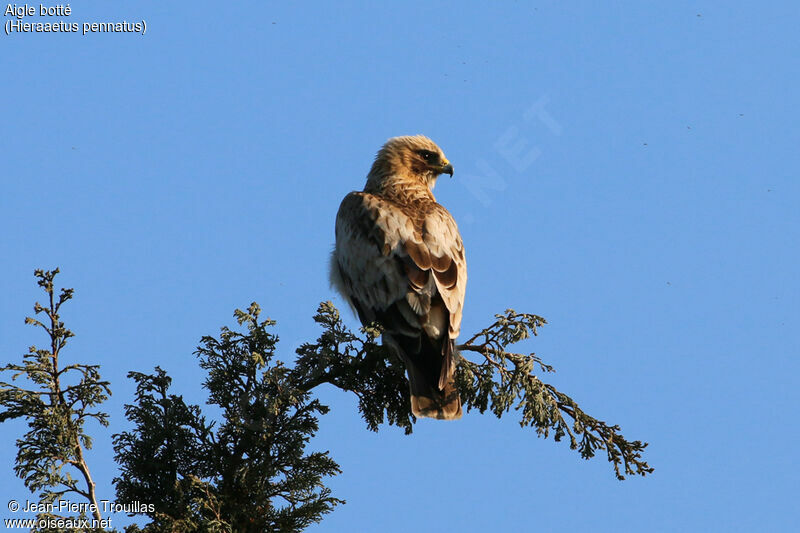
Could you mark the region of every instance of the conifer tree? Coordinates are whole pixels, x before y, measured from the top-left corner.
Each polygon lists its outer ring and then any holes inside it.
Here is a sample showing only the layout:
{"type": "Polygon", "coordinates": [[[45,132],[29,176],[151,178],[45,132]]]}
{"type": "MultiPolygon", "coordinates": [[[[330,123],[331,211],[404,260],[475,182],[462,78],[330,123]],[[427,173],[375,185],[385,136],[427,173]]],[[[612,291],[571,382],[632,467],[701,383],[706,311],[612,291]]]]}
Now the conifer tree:
{"type": "MultiPolygon", "coordinates": [[[[320,305],[314,319],[323,330],[315,342],[301,345],[291,369],[274,358],[278,339],[271,331],[275,321],[259,320],[260,308],[256,303],[234,313],[244,333],[222,328],[219,338],[204,336],[196,353],[208,376],[203,386],[209,391],[209,402],[222,408],[221,426],[206,422],[198,406],[187,406],[180,397],[168,394],[170,379],[159,367],[153,375],[130,373],[137,384],[136,402],[125,409],[135,429],[115,436],[115,446],[122,471],[116,481],[118,501],[134,501],[146,498],[164,503],[148,515],[153,521],[144,531],[204,531],[212,532],[301,531],[340,504],[322,484],[322,478],[340,473],[327,452],[305,454],[305,446],[317,428],[317,416],[329,411],[311,396],[314,389],[325,382],[355,394],[368,429],[378,431],[382,424],[397,425],[410,435],[416,421],[411,412],[408,386],[402,363],[378,342],[380,330],[377,324],[355,333],[344,324],[337,309],[329,301],[320,305]]],[[[541,317],[508,310],[458,348],[462,354],[458,364],[457,383],[465,408],[503,417],[513,408],[521,413],[520,425],[533,427],[539,436],[569,441],[569,445],[587,459],[604,450],[619,480],[630,474],[646,475],[654,470],[640,456],[648,444],[623,438],[619,429],[585,413],[572,398],[540,380],[534,372],[554,370],[536,355],[511,352],[507,347],[535,335],[545,322],[541,317]],[[467,353],[479,355],[477,362],[462,356],[467,353]]]]}
{"type": "MultiPolygon", "coordinates": [[[[321,303],[314,318],[321,330],[317,340],[301,345],[291,366],[276,358],[278,340],[272,319],[262,319],[258,303],[234,312],[239,329],[222,328],[218,336],[204,336],[194,355],[207,376],[202,385],[216,413],[213,417],[171,392],[172,379],[158,365],[152,374],[132,371],[127,375],[136,382],[135,398],[124,409],[131,428],[113,436],[115,458],[121,470],[114,480],[117,502],[131,514],[148,517],[150,523],[126,527],[126,532],[205,532],[209,533],[300,532],[343,503],[323,482],[341,471],[328,452],[305,450],[318,428],[318,418],[329,410],[314,397],[314,389],[325,382],[356,395],[360,412],[369,430],[377,431],[385,424],[398,426],[411,435],[416,420],[411,413],[408,384],[402,362],[379,343],[380,327],[376,323],[355,333],[344,324],[338,310],[329,302],[321,303]]],[[[38,282],[48,296],[48,304],[34,306],[35,313],[47,319],[27,318],[26,322],[43,328],[49,336],[50,348],[31,347],[20,364],[7,364],[0,372],[13,372],[12,383],[0,382],[0,421],[24,417],[30,429],[17,443],[16,473],[43,502],[52,502],[72,493],[94,504],[92,517],[100,519],[95,488],[84,453],[93,443],[83,425],[91,418],[107,426],[108,415],[96,408],[110,395],[109,383],[100,379],[98,365],[64,364],[59,355],[72,334],[60,319],[60,307],[74,295],[72,289],[55,290],[56,271],[36,271],[38,282]]],[[[509,310],[495,316],[494,322],[459,345],[456,382],[466,411],[490,412],[499,418],[517,410],[521,427],[532,427],[538,436],[564,440],[586,460],[603,451],[619,479],[632,474],[645,476],[654,470],[641,458],[647,443],[626,440],[618,428],[584,412],[573,399],[538,377],[554,370],[535,354],[513,352],[510,347],[536,335],[546,321],[538,316],[509,310]]]]}
{"type": "Polygon", "coordinates": [[[247,311],[236,311],[237,322],[247,330],[240,333],[223,327],[219,338],[204,336],[196,352],[200,365],[208,374],[203,386],[209,394],[208,403],[219,407],[222,416],[219,424],[207,423],[198,406],[187,406],[181,397],[169,394],[170,379],[159,367],[152,376],[133,372],[129,375],[137,382],[136,404],[126,405],[126,413],[135,428],[115,436],[116,458],[121,467],[120,477],[115,480],[118,501],[157,501],[155,510],[145,513],[153,520],[143,531],[259,532],[276,531],[301,531],[344,502],[331,496],[331,491],[321,483],[323,478],[340,473],[339,467],[326,452],[305,453],[305,447],[318,428],[318,417],[329,410],[297,384],[288,368],[274,358],[278,338],[270,331],[275,321],[259,319],[260,309],[254,302],[247,311]]]}
{"type": "MultiPolygon", "coordinates": [[[[11,382],[0,381],[0,422],[23,417],[27,421],[29,430],[17,442],[17,454],[14,470],[31,492],[38,493],[41,504],[52,503],[71,494],[87,501],[93,518],[100,521],[102,517],[93,479],[84,452],[92,447],[92,439],[85,429],[85,423],[92,419],[104,426],[108,426],[108,414],[96,408],[111,395],[109,382],[100,379],[99,366],[77,363],[65,364],[61,357],[62,351],[73,334],[65,325],[60,316],[61,306],[73,297],[73,289],[55,290],[54,279],[60,270],[56,269],[51,271],[36,270],[37,283],[45,291],[47,298],[45,305],[35,302],[34,314],[43,318],[26,317],[25,322],[43,329],[48,336],[49,346],[42,348],[31,346],[20,364],[10,363],[0,368],[0,372],[12,372],[11,382]]],[[[42,513],[39,518],[59,518],[53,513],[42,513]]]]}

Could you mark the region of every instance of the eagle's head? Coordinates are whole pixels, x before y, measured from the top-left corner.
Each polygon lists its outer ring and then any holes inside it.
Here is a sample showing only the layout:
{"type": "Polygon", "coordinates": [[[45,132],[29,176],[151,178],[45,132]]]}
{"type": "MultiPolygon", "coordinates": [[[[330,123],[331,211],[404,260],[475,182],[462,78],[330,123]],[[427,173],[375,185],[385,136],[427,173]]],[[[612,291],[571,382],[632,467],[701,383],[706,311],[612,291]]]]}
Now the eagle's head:
{"type": "Polygon", "coordinates": [[[368,176],[368,181],[383,181],[394,176],[406,178],[415,178],[424,183],[432,189],[439,175],[446,173],[453,177],[453,168],[440,148],[430,139],[422,135],[396,137],[389,139],[378,152],[368,176]]]}

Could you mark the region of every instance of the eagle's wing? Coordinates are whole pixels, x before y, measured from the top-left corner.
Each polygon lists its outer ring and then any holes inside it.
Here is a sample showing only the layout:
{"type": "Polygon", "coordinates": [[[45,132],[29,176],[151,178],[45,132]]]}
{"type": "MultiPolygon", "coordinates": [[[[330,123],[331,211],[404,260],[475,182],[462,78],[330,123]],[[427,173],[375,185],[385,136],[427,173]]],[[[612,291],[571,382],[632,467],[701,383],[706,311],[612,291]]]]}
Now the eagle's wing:
{"type": "Polygon", "coordinates": [[[467,277],[464,247],[455,222],[447,210],[438,204],[432,204],[423,212],[409,212],[390,202],[367,193],[353,192],[346,196],[339,209],[336,224],[336,246],[331,267],[332,284],[350,301],[362,319],[375,320],[375,312],[385,310],[401,301],[405,301],[400,311],[406,320],[405,326],[416,329],[427,325],[430,333],[435,333],[432,328],[441,329],[446,326],[449,339],[455,339],[459,335],[467,277]],[[431,298],[440,296],[449,315],[446,325],[437,323],[437,317],[428,316],[431,310],[431,298]],[[408,313],[409,307],[414,315],[408,313]]]}
{"type": "Polygon", "coordinates": [[[431,265],[430,269],[425,269],[424,252],[418,260],[412,256],[416,267],[422,271],[428,270],[434,274],[434,280],[438,291],[449,313],[448,335],[450,339],[454,340],[458,337],[460,330],[467,278],[465,254],[461,237],[456,224],[449,212],[439,204],[433,204],[433,208],[424,218],[422,235],[430,260],[431,265]]]}
{"type": "MultiPolygon", "coordinates": [[[[346,196],[340,207],[336,224],[336,248],[332,257],[331,282],[354,308],[364,324],[377,320],[384,328],[385,338],[396,348],[407,364],[412,388],[412,407],[416,396],[425,396],[421,382],[425,381],[435,392],[452,388],[451,381],[455,370],[454,341],[459,333],[467,278],[464,248],[456,225],[450,214],[440,205],[433,203],[419,209],[405,208],[367,193],[353,192],[346,196]]],[[[462,411],[456,394],[451,394],[456,400],[452,412],[437,417],[458,417],[462,411]]]]}
{"type": "MultiPolygon", "coordinates": [[[[386,309],[405,298],[409,284],[400,259],[407,255],[403,249],[403,242],[417,241],[422,242],[421,236],[416,233],[410,220],[400,209],[386,201],[366,193],[354,192],[346,196],[342,202],[336,220],[336,248],[332,256],[331,279],[332,283],[354,309],[364,324],[377,320],[376,313],[386,309]]],[[[407,316],[407,327],[418,329],[420,324],[414,316],[407,316]]]]}

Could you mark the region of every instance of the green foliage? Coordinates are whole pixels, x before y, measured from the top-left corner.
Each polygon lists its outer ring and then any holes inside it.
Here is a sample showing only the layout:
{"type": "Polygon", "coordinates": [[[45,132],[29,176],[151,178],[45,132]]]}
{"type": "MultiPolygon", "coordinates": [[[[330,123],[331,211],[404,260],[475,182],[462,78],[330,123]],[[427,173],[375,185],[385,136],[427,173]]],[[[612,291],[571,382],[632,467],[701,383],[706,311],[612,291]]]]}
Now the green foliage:
{"type": "Polygon", "coordinates": [[[352,392],[357,396],[359,409],[370,430],[376,431],[385,420],[391,425],[402,427],[406,434],[411,434],[415,417],[411,414],[409,391],[403,364],[384,347],[375,342],[381,331],[377,325],[361,329],[363,336],[356,335],[345,326],[338,311],[331,302],[323,302],[319,307],[314,319],[324,330],[315,343],[305,343],[297,349],[298,356],[292,375],[293,380],[304,390],[310,390],[323,383],[328,383],[340,389],[352,392]]]}
{"type": "Polygon", "coordinates": [[[74,333],[66,328],[60,317],[61,306],[73,297],[73,289],[61,289],[57,297],[54,280],[59,271],[36,270],[35,275],[48,297],[47,305],[34,304],[35,315],[44,315],[44,320],[28,317],[25,322],[43,329],[48,334],[50,346],[45,348],[30,347],[21,364],[8,364],[1,368],[0,372],[12,372],[12,383],[0,381],[0,422],[23,417],[27,420],[29,431],[16,442],[18,450],[14,470],[32,492],[39,492],[41,503],[51,503],[69,493],[77,494],[95,505],[94,518],[101,519],[89,468],[84,458],[84,449],[90,449],[93,441],[84,429],[86,420],[94,419],[104,426],[108,425],[107,414],[94,408],[106,400],[111,393],[108,382],[101,380],[97,365],[72,364],[61,367],[60,353],[74,333]],[[20,377],[25,379],[25,385],[16,384],[20,377]],[[81,478],[72,477],[76,470],[81,478]]]}
{"type": "MultiPolygon", "coordinates": [[[[329,412],[311,393],[324,382],[355,394],[368,430],[377,431],[382,424],[397,425],[410,435],[416,420],[412,414],[404,365],[377,340],[381,332],[378,325],[362,328],[359,335],[346,327],[333,303],[321,303],[314,318],[322,330],[316,341],[299,346],[294,366],[287,366],[274,358],[278,337],[271,332],[275,321],[258,319],[261,311],[257,303],[234,313],[242,332],[223,327],[218,337],[204,336],[195,354],[207,375],[203,385],[220,414],[215,422],[208,422],[199,406],[186,404],[181,396],[170,393],[171,378],[158,366],[153,374],[129,372],[136,385],[135,400],[124,408],[133,429],[114,435],[115,458],[121,470],[115,481],[118,503],[147,503],[153,506],[131,511],[149,516],[151,522],[142,528],[129,525],[126,532],[232,532],[301,531],[344,502],[332,496],[322,479],[341,472],[327,451],[306,453],[305,448],[318,429],[318,416],[329,412]]],[[[110,395],[109,383],[101,380],[97,365],[70,364],[61,368],[58,356],[72,334],[60,319],[60,306],[72,297],[73,289],[62,289],[57,297],[53,281],[58,271],[36,271],[38,283],[48,295],[49,305],[35,304],[34,311],[47,319],[26,318],[26,323],[43,328],[49,336],[50,348],[31,347],[20,364],[7,364],[0,372],[12,372],[12,383],[23,377],[32,388],[0,381],[0,421],[25,417],[30,430],[18,441],[15,471],[31,491],[40,491],[41,502],[52,502],[71,492],[97,504],[94,487],[83,453],[92,443],[83,426],[91,418],[107,426],[107,414],[95,408],[110,395]],[[71,477],[71,469],[77,470],[83,479],[71,477]]],[[[564,440],[586,460],[604,450],[619,480],[630,474],[646,475],[654,470],[641,458],[647,443],[625,440],[619,429],[585,413],[574,400],[535,375],[554,371],[537,356],[509,351],[509,347],[536,335],[545,319],[508,310],[459,347],[456,381],[466,411],[491,412],[499,418],[513,410],[520,411],[520,426],[534,428],[538,436],[564,440]]]]}
{"type": "Polygon", "coordinates": [[[148,501],[158,502],[155,511],[145,513],[153,520],[143,531],[259,532],[272,531],[301,531],[341,503],[322,482],[323,477],[340,474],[339,466],[325,453],[316,452],[305,454],[305,447],[318,428],[317,415],[329,411],[295,383],[288,368],[273,357],[278,339],[269,330],[275,323],[269,319],[259,321],[260,308],[254,303],[246,312],[237,310],[235,316],[245,332],[234,331],[223,326],[219,338],[204,336],[196,353],[208,376],[203,385],[209,393],[209,403],[221,408],[222,419],[218,426],[206,423],[197,406],[187,406],[181,397],[168,394],[170,380],[159,367],[154,375],[130,373],[137,384],[136,404],[126,406],[126,414],[136,427],[131,431],[115,435],[116,458],[121,467],[121,476],[115,480],[118,502],[148,501]]]}
{"type": "MultiPolygon", "coordinates": [[[[513,407],[522,413],[521,426],[533,426],[539,436],[546,437],[552,433],[556,442],[568,435],[571,448],[578,450],[585,459],[592,458],[597,450],[605,450],[618,479],[624,479],[624,474],[646,475],[654,470],[640,457],[647,443],[626,440],[619,432],[619,426],[607,424],[585,413],[572,398],[540,380],[534,373],[537,368],[544,372],[552,372],[553,368],[532,353],[527,355],[507,351],[509,346],[536,335],[538,328],[547,322],[539,316],[509,310],[496,316],[495,322],[457,347],[461,354],[457,368],[456,382],[466,411],[475,409],[482,413],[488,410],[500,418],[513,407]],[[464,357],[465,353],[478,353],[483,360],[475,362],[464,357]]],[[[402,365],[393,355],[375,342],[379,332],[378,327],[362,328],[363,336],[356,335],[342,323],[338,310],[328,301],[319,306],[315,320],[324,330],[315,343],[306,343],[299,348],[294,374],[301,387],[308,390],[324,382],[357,394],[360,409],[369,429],[376,430],[385,420],[411,433],[415,418],[411,415],[407,384],[402,365]]]]}
{"type": "Polygon", "coordinates": [[[154,375],[131,372],[127,375],[136,382],[135,404],[125,406],[126,416],[138,430],[114,435],[114,444],[117,462],[120,466],[120,475],[114,479],[119,502],[145,502],[153,505],[149,530],[193,531],[199,529],[197,511],[202,508],[207,486],[201,479],[207,477],[203,469],[204,446],[210,441],[211,425],[207,424],[198,407],[185,405],[183,397],[167,394],[172,381],[159,366],[154,375]]]}
{"type": "Polygon", "coordinates": [[[613,464],[616,477],[623,481],[625,474],[636,474],[644,476],[654,471],[642,458],[642,453],[648,444],[640,441],[629,441],[622,436],[618,425],[610,425],[585,413],[572,398],[540,380],[534,373],[536,366],[544,372],[554,372],[553,368],[533,353],[527,355],[507,351],[507,347],[537,334],[538,328],[547,322],[536,315],[517,313],[509,308],[504,314],[495,315],[496,321],[457,348],[462,352],[473,352],[483,356],[483,361],[474,362],[462,357],[457,370],[457,384],[467,410],[476,409],[483,413],[488,409],[499,418],[513,407],[522,412],[521,427],[533,426],[539,436],[548,437],[551,431],[556,442],[568,435],[571,449],[578,450],[584,459],[592,458],[598,450],[605,450],[609,461],[613,464]]]}

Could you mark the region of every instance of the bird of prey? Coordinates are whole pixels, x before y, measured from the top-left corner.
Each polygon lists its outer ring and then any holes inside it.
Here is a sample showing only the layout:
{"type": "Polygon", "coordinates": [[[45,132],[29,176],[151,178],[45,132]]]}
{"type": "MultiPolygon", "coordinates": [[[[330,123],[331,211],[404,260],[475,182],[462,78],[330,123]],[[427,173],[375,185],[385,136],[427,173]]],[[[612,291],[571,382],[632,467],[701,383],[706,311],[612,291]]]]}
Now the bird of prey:
{"type": "Polygon", "coordinates": [[[367,178],[363,191],[349,193],[342,201],[336,219],[336,246],[331,258],[331,283],[352,307],[364,325],[376,322],[383,326],[382,340],[405,364],[409,381],[412,411],[415,416],[442,419],[456,419],[462,416],[461,402],[454,383],[456,363],[455,340],[459,336],[467,277],[465,252],[457,225],[448,211],[437,202],[432,192],[437,179],[443,173],[453,176],[453,167],[436,144],[424,135],[390,138],[378,152],[367,178]]]}

